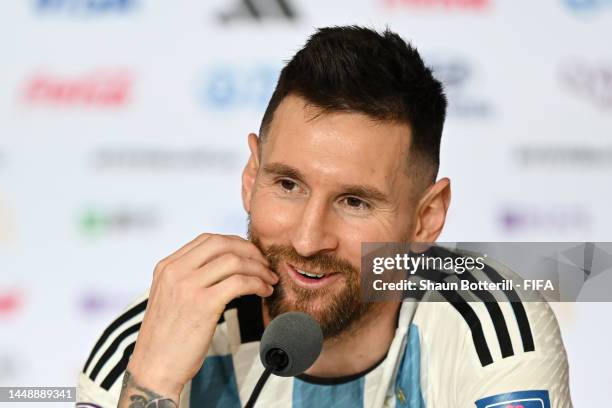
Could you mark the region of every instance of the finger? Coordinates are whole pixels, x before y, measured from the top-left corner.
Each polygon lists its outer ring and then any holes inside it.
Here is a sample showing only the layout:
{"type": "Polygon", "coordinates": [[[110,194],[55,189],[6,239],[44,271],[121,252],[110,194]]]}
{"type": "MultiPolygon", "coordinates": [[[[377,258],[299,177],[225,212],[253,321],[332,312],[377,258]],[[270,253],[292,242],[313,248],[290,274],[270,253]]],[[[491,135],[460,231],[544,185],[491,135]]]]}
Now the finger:
{"type": "Polygon", "coordinates": [[[273,287],[258,277],[238,274],[235,274],[213,286],[209,288],[213,293],[213,297],[219,297],[221,302],[225,305],[237,297],[254,294],[263,297],[267,297],[271,295],[273,291],[273,287]]]}
{"type": "Polygon", "coordinates": [[[158,265],[162,266],[177,259],[201,243],[205,242],[205,241],[214,234],[206,233],[202,233],[192,240],[168,256],[162,259],[158,264],[158,265]]]}
{"type": "Polygon", "coordinates": [[[273,285],[278,284],[278,275],[273,272],[260,262],[247,258],[241,257],[232,253],[226,253],[216,258],[197,270],[196,273],[199,284],[205,287],[212,286],[235,274],[239,274],[259,277],[267,283],[273,285]]]}
{"type": "Polygon", "coordinates": [[[232,237],[221,235],[212,235],[203,242],[198,244],[183,255],[172,262],[181,268],[196,269],[225,253],[233,253],[239,256],[257,261],[267,266],[268,262],[259,249],[251,242],[238,237],[232,237]]]}

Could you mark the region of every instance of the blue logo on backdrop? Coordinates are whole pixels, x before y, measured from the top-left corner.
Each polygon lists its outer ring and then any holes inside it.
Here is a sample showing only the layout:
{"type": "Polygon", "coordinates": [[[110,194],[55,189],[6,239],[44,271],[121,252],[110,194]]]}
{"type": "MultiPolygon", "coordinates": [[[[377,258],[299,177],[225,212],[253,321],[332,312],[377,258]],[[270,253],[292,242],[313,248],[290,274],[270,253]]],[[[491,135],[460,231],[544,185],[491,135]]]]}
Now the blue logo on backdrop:
{"type": "Polygon", "coordinates": [[[575,11],[582,12],[591,12],[598,11],[603,8],[612,8],[612,0],[563,0],[563,3],[569,8],[575,11]]]}
{"type": "Polygon", "coordinates": [[[60,13],[92,15],[100,15],[106,13],[126,12],[134,8],[137,4],[137,0],[38,0],[34,2],[38,11],[49,13],[55,12],[60,13]]]}
{"type": "Polygon", "coordinates": [[[448,108],[449,116],[465,118],[486,118],[491,116],[495,113],[493,104],[490,99],[480,91],[480,83],[483,78],[475,69],[474,64],[463,58],[444,55],[433,55],[428,58],[426,57],[427,64],[433,71],[435,77],[442,82],[446,93],[449,97],[449,104],[448,108]]]}
{"type": "Polygon", "coordinates": [[[279,68],[269,65],[254,65],[247,68],[232,66],[218,66],[209,70],[201,77],[196,85],[196,98],[209,109],[218,111],[264,109],[272,95],[279,73],[279,68]]]}
{"type": "Polygon", "coordinates": [[[542,390],[532,390],[528,391],[522,391],[507,393],[481,399],[476,402],[476,408],[550,408],[550,401],[548,391],[542,390]]]}

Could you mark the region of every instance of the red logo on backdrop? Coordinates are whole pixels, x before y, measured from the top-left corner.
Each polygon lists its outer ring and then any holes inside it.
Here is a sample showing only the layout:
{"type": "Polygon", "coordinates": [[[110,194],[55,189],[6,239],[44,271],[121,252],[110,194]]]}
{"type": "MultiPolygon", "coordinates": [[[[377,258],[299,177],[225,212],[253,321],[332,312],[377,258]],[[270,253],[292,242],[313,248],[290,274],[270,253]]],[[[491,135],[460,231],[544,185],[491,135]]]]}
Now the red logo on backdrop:
{"type": "Polygon", "coordinates": [[[420,9],[430,9],[434,8],[447,9],[464,9],[479,10],[487,8],[490,4],[490,0],[382,0],[385,6],[390,8],[397,7],[408,7],[420,9]]]}
{"type": "Polygon", "coordinates": [[[23,298],[21,293],[16,290],[12,290],[5,292],[0,292],[0,316],[6,316],[14,312],[21,306],[23,298]]]}
{"type": "Polygon", "coordinates": [[[26,101],[30,103],[72,106],[115,107],[124,105],[129,101],[132,85],[132,77],[126,70],[98,70],[86,74],[74,77],[68,77],[44,73],[34,75],[26,85],[24,97],[26,101]]]}

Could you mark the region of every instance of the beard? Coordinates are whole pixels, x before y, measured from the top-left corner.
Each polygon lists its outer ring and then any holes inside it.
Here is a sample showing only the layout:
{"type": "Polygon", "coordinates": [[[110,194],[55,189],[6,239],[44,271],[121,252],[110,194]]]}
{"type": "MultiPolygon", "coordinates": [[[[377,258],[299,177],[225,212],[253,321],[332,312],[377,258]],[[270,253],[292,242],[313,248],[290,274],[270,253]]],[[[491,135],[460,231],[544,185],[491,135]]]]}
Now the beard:
{"type": "Polygon", "coordinates": [[[294,311],[302,312],[309,315],[319,323],[325,339],[331,339],[349,331],[357,322],[361,321],[375,309],[375,303],[361,302],[360,285],[360,271],[345,260],[330,254],[317,254],[307,257],[300,256],[293,247],[280,245],[272,245],[265,248],[252,228],[249,219],[248,237],[251,242],[258,247],[270,264],[270,269],[279,276],[279,282],[274,288],[272,295],[264,299],[271,319],[283,313],[294,311]],[[278,273],[278,267],[283,262],[291,264],[307,270],[314,270],[327,274],[335,273],[342,276],[344,283],[340,289],[336,286],[313,289],[306,289],[297,285],[288,275],[278,273]]]}

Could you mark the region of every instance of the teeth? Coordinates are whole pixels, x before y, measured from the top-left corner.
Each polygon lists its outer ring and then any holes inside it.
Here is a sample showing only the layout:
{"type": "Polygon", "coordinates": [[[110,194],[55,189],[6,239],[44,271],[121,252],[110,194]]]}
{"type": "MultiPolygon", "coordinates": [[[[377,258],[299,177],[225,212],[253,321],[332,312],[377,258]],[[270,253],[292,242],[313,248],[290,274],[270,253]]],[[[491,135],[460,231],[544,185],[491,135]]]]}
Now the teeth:
{"type": "Polygon", "coordinates": [[[296,268],[296,269],[300,274],[313,278],[321,278],[325,275],[323,274],[316,274],[307,272],[296,268]]]}

